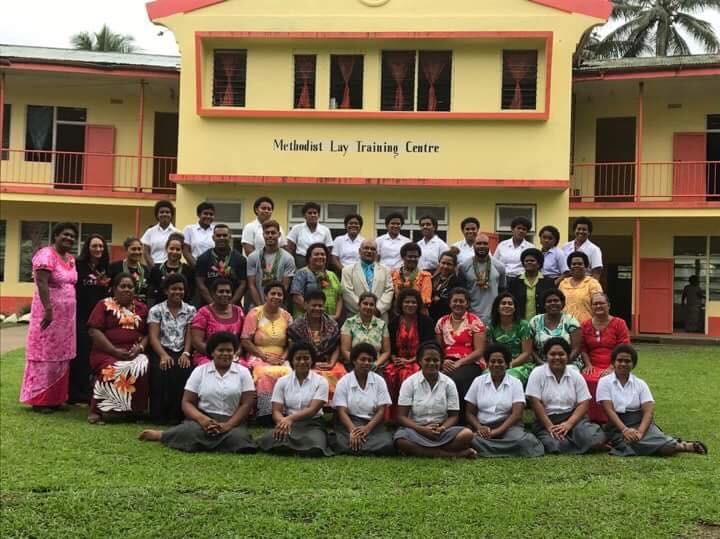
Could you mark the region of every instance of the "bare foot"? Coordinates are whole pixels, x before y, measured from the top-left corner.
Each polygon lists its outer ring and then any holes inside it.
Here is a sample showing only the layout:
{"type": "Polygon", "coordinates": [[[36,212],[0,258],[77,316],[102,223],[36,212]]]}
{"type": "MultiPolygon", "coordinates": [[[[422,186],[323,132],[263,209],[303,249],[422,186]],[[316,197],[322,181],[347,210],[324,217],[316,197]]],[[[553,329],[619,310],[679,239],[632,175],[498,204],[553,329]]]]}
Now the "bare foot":
{"type": "Polygon", "coordinates": [[[471,459],[476,459],[477,457],[477,452],[476,450],[472,448],[468,448],[460,453],[460,456],[463,458],[471,459]]]}
{"type": "Polygon", "coordinates": [[[159,442],[161,439],[162,431],[156,430],[150,430],[148,429],[141,432],[138,438],[139,440],[144,441],[159,442]]]}
{"type": "Polygon", "coordinates": [[[101,415],[96,413],[90,413],[87,418],[88,423],[96,425],[104,425],[104,422],[101,415]]]}

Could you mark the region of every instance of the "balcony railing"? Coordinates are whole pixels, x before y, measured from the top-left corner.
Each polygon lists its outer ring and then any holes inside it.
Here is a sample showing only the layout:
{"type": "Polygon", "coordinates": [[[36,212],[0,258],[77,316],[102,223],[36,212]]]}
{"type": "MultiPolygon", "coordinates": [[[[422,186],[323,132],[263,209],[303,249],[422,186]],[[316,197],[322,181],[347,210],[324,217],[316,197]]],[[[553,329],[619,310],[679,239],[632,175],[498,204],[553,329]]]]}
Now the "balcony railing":
{"type": "Polygon", "coordinates": [[[720,161],[683,161],[681,162],[650,162],[637,164],[633,162],[611,163],[585,163],[573,165],[570,194],[571,204],[592,203],[626,203],[652,205],[666,203],[675,206],[694,206],[720,202],[720,161]]]}
{"type": "Polygon", "coordinates": [[[0,185],[4,188],[20,187],[47,188],[59,191],[80,190],[123,193],[170,194],[175,193],[175,185],[169,179],[169,175],[176,172],[177,157],[141,156],[85,152],[37,151],[2,149],[0,153],[0,185]]]}

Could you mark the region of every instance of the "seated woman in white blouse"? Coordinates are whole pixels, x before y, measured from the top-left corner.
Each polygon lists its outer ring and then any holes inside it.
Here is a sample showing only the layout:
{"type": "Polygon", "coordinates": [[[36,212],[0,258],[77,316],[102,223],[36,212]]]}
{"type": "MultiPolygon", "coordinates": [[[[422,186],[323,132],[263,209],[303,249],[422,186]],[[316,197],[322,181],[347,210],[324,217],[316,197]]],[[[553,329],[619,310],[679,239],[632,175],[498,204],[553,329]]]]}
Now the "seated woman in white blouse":
{"type": "Polygon", "coordinates": [[[546,453],[581,454],[604,447],[606,436],[597,424],[589,422],[587,414],[591,397],[585,381],[579,371],[566,365],[572,348],[563,337],[554,337],[546,341],[542,352],[547,362],[532,371],[527,384],[526,393],[536,417],[533,427],[533,432],[543,445],[546,453]]]}
{"type": "Polygon", "coordinates": [[[395,453],[392,434],[385,429],[384,420],[385,409],[392,403],[384,377],[374,373],[371,369],[378,356],[376,348],[371,343],[359,343],[351,349],[349,357],[353,370],[341,379],[336,386],[333,402],[335,410],[335,440],[333,448],[336,453],[359,455],[391,455],[395,453]]]}
{"type": "Polygon", "coordinates": [[[472,445],[480,457],[537,457],[545,455],[543,445],[534,435],[525,431],[522,424],[522,418],[525,405],[525,399],[521,380],[505,374],[512,361],[512,355],[509,348],[501,344],[491,344],[484,350],[484,356],[489,372],[475,378],[465,397],[466,404],[465,413],[466,422],[475,432],[472,445]]]}
{"type": "Polygon", "coordinates": [[[257,448],[251,437],[247,427],[247,421],[255,400],[255,388],[249,370],[233,361],[240,346],[237,336],[228,332],[217,332],[209,338],[206,345],[206,350],[212,361],[194,369],[187,381],[182,399],[182,410],[186,418],[183,423],[166,431],[144,430],[138,438],[145,441],[158,441],[169,447],[187,452],[212,451],[239,453],[255,453],[257,448]]]}
{"type": "Polygon", "coordinates": [[[473,435],[471,430],[457,425],[460,407],[458,392],[453,380],[440,372],[443,354],[440,346],[436,341],[422,343],[416,355],[421,370],[407,378],[402,384],[399,393],[397,422],[400,427],[394,435],[395,445],[401,453],[411,456],[434,457],[453,457],[476,458],[476,452],[471,446],[473,435]]]}
{"type": "Polygon", "coordinates": [[[279,454],[296,454],[302,456],[332,456],[333,452],[328,448],[327,433],[323,417],[323,408],[329,400],[329,387],[326,379],[311,370],[317,360],[313,346],[305,341],[297,341],[290,346],[287,357],[293,372],[279,378],[274,387],[271,399],[272,405],[272,418],[276,425],[273,431],[268,432],[259,439],[258,446],[264,451],[279,454]]]}
{"type": "Polygon", "coordinates": [[[608,418],[607,430],[612,447],[610,454],[620,456],[645,456],[649,455],[670,456],[680,452],[707,454],[707,447],[703,442],[697,441],[682,442],[663,433],[653,420],[654,408],[654,400],[647,383],[630,373],[637,366],[638,356],[637,352],[630,344],[621,344],[614,348],[611,354],[611,362],[614,369],[612,373],[601,378],[598,383],[596,397],[597,401],[603,408],[608,418]]]}

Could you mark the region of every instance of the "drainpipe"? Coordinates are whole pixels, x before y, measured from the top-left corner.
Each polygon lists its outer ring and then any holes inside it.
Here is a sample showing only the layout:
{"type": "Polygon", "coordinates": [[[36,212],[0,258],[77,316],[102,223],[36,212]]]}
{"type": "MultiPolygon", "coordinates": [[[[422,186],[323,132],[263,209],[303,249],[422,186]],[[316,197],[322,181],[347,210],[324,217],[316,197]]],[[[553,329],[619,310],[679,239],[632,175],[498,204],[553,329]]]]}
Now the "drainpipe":
{"type": "Polygon", "coordinates": [[[635,218],[634,229],[633,267],[633,286],[634,294],[632,324],[632,331],[633,335],[639,335],[639,317],[641,316],[640,309],[640,238],[641,231],[640,218],[635,218]]]}

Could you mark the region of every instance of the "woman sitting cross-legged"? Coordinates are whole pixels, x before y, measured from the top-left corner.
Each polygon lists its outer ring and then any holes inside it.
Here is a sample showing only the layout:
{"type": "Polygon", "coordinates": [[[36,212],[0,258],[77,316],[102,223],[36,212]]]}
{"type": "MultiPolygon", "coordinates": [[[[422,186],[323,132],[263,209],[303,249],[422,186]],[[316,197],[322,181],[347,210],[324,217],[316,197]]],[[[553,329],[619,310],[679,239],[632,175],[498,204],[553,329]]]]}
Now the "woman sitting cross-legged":
{"type": "Polygon", "coordinates": [[[288,338],[291,343],[305,341],[313,347],[317,361],[312,369],[327,380],[329,387],[329,395],[331,400],[337,383],[346,373],[346,369],[339,360],[340,348],[340,329],[336,321],[325,312],[325,296],[322,290],[314,289],[306,292],[304,300],[305,313],[291,323],[287,331],[288,338]]]}
{"type": "Polygon", "coordinates": [[[401,387],[398,402],[398,411],[397,422],[400,426],[394,436],[397,449],[405,455],[428,457],[453,457],[476,458],[476,452],[471,446],[473,435],[471,430],[457,425],[460,406],[457,388],[451,379],[440,372],[442,361],[442,350],[439,344],[433,341],[421,344],[417,357],[421,370],[405,380],[401,387]]]}
{"type": "Polygon", "coordinates": [[[384,416],[386,407],[392,403],[384,378],[370,370],[377,360],[377,350],[371,343],[361,343],[351,349],[350,360],[354,369],[338,383],[333,402],[335,410],[335,430],[336,438],[334,448],[337,453],[360,455],[391,455],[395,453],[392,434],[384,427],[384,416]]]}
{"type": "Polygon", "coordinates": [[[182,409],[186,418],[184,422],[166,431],[146,430],[141,433],[139,439],[147,441],[159,441],[169,447],[187,452],[214,451],[234,453],[253,453],[257,450],[247,427],[247,420],[254,404],[255,390],[249,370],[234,361],[240,342],[235,334],[227,332],[217,332],[208,339],[206,349],[212,361],[196,368],[188,379],[182,399],[182,409]]]}
{"type": "Polygon", "coordinates": [[[522,418],[525,405],[525,399],[522,384],[518,379],[507,374],[507,370],[512,360],[511,352],[505,345],[491,344],[485,350],[484,356],[489,372],[478,377],[474,380],[466,396],[466,423],[476,432],[472,445],[480,457],[538,457],[544,454],[543,445],[534,435],[525,431],[522,424],[522,418]]]}
{"type": "Polygon", "coordinates": [[[610,357],[615,371],[600,379],[597,388],[597,402],[602,405],[609,420],[607,428],[612,448],[609,454],[620,456],[644,456],[648,455],[671,456],[679,452],[707,454],[707,447],[702,441],[684,442],[666,435],[654,422],[654,399],[647,384],[632,374],[638,360],[638,353],[630,344],[621,344],[614,348],[610,357]]]}
{"type": "Polygon", "coordinates": [[[309,342],[294,342],[290,347],[287,358],[294,372],[280,378],[275,385],[272,397],[272,416],[276,426],[274,430],[266,433],[258,441],[258,445],[263,451],[280,454],[296,454],[302,456],[332,456],[333,452],[328,448],[327,433],[323,417],[323,408],[328,402],[328,384],[326,379],[311,370],[316,361],[315,349],[309,342]]]}
{"type": "Polygon", "coordinates": [[[600,449],[605,445],[606,436],[598,425],[587,420],[587,413],[591,396],[584,379],[578,370],[567,365],[571,349],[567,341],[561,337],[554,337],[545,342],[543,351],[547,363],[533,370],[528,380],[526,393],[536,417],[532,431],[542,443],[546,453],[584,454],[594,449],[600,449]]]}

